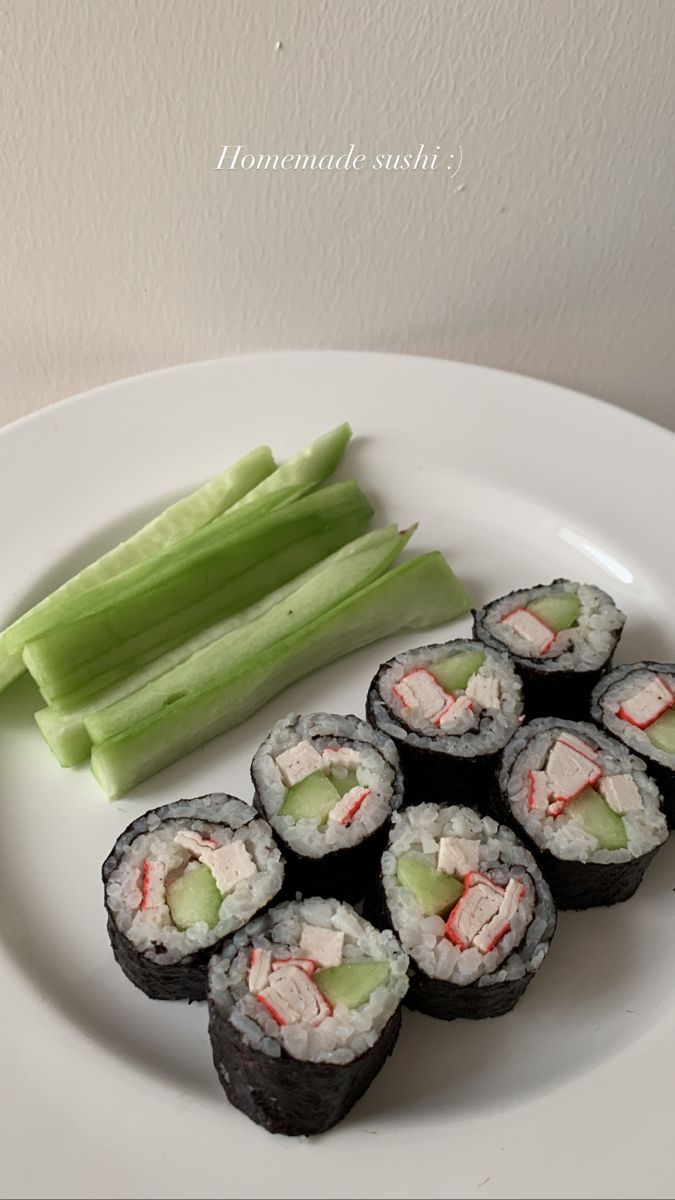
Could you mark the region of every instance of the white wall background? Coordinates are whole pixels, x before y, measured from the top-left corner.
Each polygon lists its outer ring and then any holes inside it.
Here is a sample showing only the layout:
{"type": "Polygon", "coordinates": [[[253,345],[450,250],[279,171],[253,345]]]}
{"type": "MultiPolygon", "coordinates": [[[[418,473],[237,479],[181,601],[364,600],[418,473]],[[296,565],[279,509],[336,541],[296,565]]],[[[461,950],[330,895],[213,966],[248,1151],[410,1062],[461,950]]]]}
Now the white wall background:
{"type": "Polygon", "coordinates": [[[675,427],[675,144],[675,0],[94,0],[0,0],[0,121],[2,188],[0,220],[0,423],[62,396],[119,376],[190,359],[273,348],[342,347],[428,353],[507,367],[590,391],[675,427]],[[464,151],[461,173],[256,173],[213,170],[225,142],[269,152],[339,152],[353,142],[365,153],[412,151],[421,142],[464,151]]]}

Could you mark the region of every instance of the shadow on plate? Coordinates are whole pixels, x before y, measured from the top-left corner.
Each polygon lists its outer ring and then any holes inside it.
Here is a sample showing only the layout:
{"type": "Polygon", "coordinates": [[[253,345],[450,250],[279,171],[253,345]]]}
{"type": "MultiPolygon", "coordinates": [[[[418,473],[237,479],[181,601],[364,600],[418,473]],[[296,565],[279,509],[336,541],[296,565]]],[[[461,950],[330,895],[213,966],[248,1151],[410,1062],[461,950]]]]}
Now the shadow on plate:
{"type": "Polygon", "coordinates": [[[640,616],[627,620],[617,652],[614,659],[614,665],[632,662],[653,660],[667,662],[672,661],[674,652],[672,632],[672,627],[666,627],[660,623],[641,614],[640,616]]]}

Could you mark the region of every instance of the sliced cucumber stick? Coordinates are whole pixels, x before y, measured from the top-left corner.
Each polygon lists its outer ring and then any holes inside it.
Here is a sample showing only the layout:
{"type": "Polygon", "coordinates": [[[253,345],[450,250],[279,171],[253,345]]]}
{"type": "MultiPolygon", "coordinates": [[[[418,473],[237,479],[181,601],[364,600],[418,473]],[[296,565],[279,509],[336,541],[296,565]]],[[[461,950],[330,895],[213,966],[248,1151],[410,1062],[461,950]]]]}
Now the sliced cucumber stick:
{"type": "MultiPolygon", "coordinates": [[[[57,637],[61,630],[67,630],[78,622],[101,618],[123,604],[142,604],[150,588],[158,592],[169,583],[179,580],[199,567],[208,566],[210,556],[235,544],[277,511],[305,495],[305,489],[297,487],[264,496],[247,508],[245,513],[235,517],[231,511],[226,512],[203,528],[181,540],[180,544],[162,551],[124,571],[117,576],[63,601],[56,618],[49,612],[35,619],[27,646],[47,637],[57,637]]],[[[89,651],[89,643],[85,642],[88,627],[84,623],[79,625],[82,648],[78,657],[83,659],[89,651]]]]}
{"type": "Polygon", "coordinates": [[[351,790],[359,786],[359,782],[355,771],[348,771],[346,775],[337,777],[331,774],[329,778],[341,797],[345,796],[351,790]]]}
{"type": "Polygon", "coordinates": [[[546,624],[548,628],[557,633],[573,627],[577,621],[580,609],[579,599],[577,593],[554,592],[534,600],[527,606],[528,610],[546,624]]]}
{"type": "MultiPolygon", "coordinates": [[[[341,590],[332,596],[334,601],[374,579],[392,563],[407,542],[411,532],[401,533],[392,525],[364,535],[243,611],[212,626],[154,660],[139,671],[93,697],[78,708],[66,709],[56,704],[37,711],[35,717],[43,737],[62,766],[67,767],[86,761],[91,749],[91,738],[85,724],[100,713],[105,731],[99,741],[120,731],[115,715],[121,709],[132,719],[127,705],[136,703],[138,720],[162,705],[184,685],[172,671],[209,645],[213,647],[208,659],[213,666],[218,653],[225,654],[231,670],[259,628],[258,619],[293,596],[293,605],[276,609],[284,629],[275,624],[273,638],[291,633],[291,618],[302,621],[308,619],[306,605],[309,585],[321,584],[325,571],[340,568],[341,590]]],[[[335,779],[335,783],[340,791],[342,781],[335,779]]],[[[358,782],[354,777],[347,790],[358,782]]]]}
{"type": "Polygon", "coordinates": [[[85,699],[137,670],[217,620],[221,620],[250,605],[364,532],[374,510],[355,483],[343,483],[324,489],[246,524],[239,531],[211,534],[205,550],[200,539],[199,552],[176,560],[161,579],[151,569],[134,594],[119,601],[114,594],[87,616],[58,626],[27,646],[23,657],[47,702],[78,708],[85,699]]]}
{"type": "Polygon", "coordinates": [[[675,754],[675,708],[670,708],[652,723],[645,731],[655,748],[670,754],[675,754]]]}
{"type": "Polygon", "coordinates": [[[409,534],[400,534],[394,525],[370,532],[345,546],[293,582],[295,586],[280,590],[275,604],[262,604],[257,611],[249,611],[250,619],[239,627],[233,624],[221,636],[173,667],[169,665],[165,674],[107,707],[92,712],[86,721],[87,730],[93,741],[99,743],[156,716],[180,695],[191,695],[235,674],[256,656],[272,648],[282,639],[301,632],[308,623],[378,577],[390,566],[406,543],[409,534]]]}
{"type": "Polygon", "coordinates": [[[243,660],[236,672],[222,672],[204,689],[198,684],[174,703],[168,703],[152,717],[131,726],[92,749],[92,769],[105,794],[112,799],[121,796],[144,779],[215,736],[236,725],[294,681],[353,650],[404,629],[425,629],[454,619],[470,607],[469,598],[440,553],[432,552],[408,561],[346,599],[270,647],[243,660]]]}
{"type": "Polygon", "coordinates": [[[143,527],[134,535],[85,568],[36,605],[0,634],[0,691],[23,673],[24,666],[21,655],[24,646],[44,625],[58,622],[62,610],[76,597],[170,547],[207,525],[236,503],[274,471],[276,464],[269,446],[254,450],[196,491],[171,506],[143,527]]]}
{"type": "Polygon", "coordinates": [[[24,672],[22,653],[25,645],[62,619],[62,606],[68,609],[73,599],[154,556],[208,525],[228,510],[240,512],[242,506],[292,486],[305,486],[322,482],[335,470],[351,437],[349,424],[343,424],[314,441],[278,468],[269,447],[258,447],[199,489],[167,509],[133,536],[87,567],[30,610],[0,634],[0,691],[24,672]]]}
{"type": "Polygon", "coordinates": [[[317,771],[301,780],[288,790],[279,814],[288,816],[297,821],[303,818],[310,819],[318,819],[320,824],[325,822],[329,813],[339,801],[340,793],[323,771],[317,771]]]}
{"type": "Polygon", "coordinates": [[[53,707],[48,706],[35,712],[35,719],[43,738],[62,767],[72,767],[88,760],[91,748],[91,740],[86,730],[82,711],[65,712],[53,707]]]}
{"type": "Polygon", "coordinates": [[[167,902],[173,923],[179,930],[183,931],[198,923],[205,922],[211,929],[217,924],[223,897],[216,884],[212,872],[206,864],[199,864],[178,878],[168,886],[166,893],[167,902]]]}
{"type": "Polygon", "coordinates": [[[397,880],[417,901],[425,915],[437,915],[446,917],[463,892],[464,888],[463,883],[453,876],[440,871],[424,860],[411,855],[404,854],[399,857],[397,864],[397,880]]]}
{"type": "Polygon", "coordinates": [[[481,667],[485,657],[484,651],[460,651],[443,660],[434,664],[430,668],[431,672],[445,691],[452,692],[466,687],[470,679],[481,667]]]}
{"type": "Polygon", "coordinates": [[[343,424],[314,440],[278,468],[234,506],[238,512],[249,503],[275,490],[291,486],[315,484],[321,483],[334,472],[344,454],[352,433],[349,423],[343,424]]]}
{"type": "Polygon", "coordinates": [[[351,1009],[357,1008],[366,1003],[375,988],[387,983],[389,976],[389,965],[384,960],[358,963],[344,963],[337,966],[320,969],[314,973],[313,979],[319,989],[333,1007],[339,1002],[351,1009]]]}
{"type": "Polygon", "coordinates": [[[609,851],[627,848],[628,841],[623,818],[612,810],[600,793],[589,787],[579,797],[568,806],[569,813],[577,817],[586,832],[597,839],[601,846],[609,851]]]}

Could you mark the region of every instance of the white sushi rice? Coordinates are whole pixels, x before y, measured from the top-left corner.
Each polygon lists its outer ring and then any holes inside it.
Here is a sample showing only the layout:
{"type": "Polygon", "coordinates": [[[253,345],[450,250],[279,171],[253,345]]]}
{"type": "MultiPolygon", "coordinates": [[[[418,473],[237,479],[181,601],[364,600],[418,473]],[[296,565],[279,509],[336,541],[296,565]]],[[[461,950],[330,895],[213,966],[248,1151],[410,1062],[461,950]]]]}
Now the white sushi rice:
{"type": "Polygon", "coordinates": [[[147,831],[131,837],[127,845],[122,838],[115,849],[122,851],[118,865],[111,873],[106,886],[107,906],[121,932],[151,961],[164,965],[174,964],[197,951],[214,944],[243,925],[276,895],[283,881],[282,857],[268,825],[247,805],[237,799],[212,797],[193,801],[180,801],[147,815],[147,831]],[[232,841],[242,841],[258,868],[255,874],[239,882],[223,900],[217,925],[212,928],[200,921],[182,932],[172,924],[168,906],[144,911],[140,907],[142,899],[143,865],[146,859],[164,866],[167,873],[189,867],[190,853],[174,842],[176,833],[190,829],[225,846],[232,841]]]}
{"type": "Polygon", "coordinates": [[[602,693],[599,700],[603,723],[609,732],[618,738],[626,745],[648,758],[675,771],[675,755],[654,746],[648,736],[648,728],[643,730],[618,716],[618,709],[627,701],[656,678],[660,676],[675,692],[675,671],[666,664],[657,664],[647,667],[638,664],[619,667],[611,673],[616,682],[604,679],[602,685],[602,693]]]}
{"type": "MultiPolygon", "coordinates": [[[[275,725],[255,755],[252,765],[253,780],[268,821],[287,845],[296,852],[310,858],[319,858],[330,852],[355,846],[382,826],[401,799],[397,752],[390,740],[356,717],[331,714],[289,715],[275,725]],[[319,753],[330,746],[343,745],[359,751],[359,763],[355,769],[358,785],[371,790],[349,825],[330,820],[321,828],[318,819],[303,818],[298,820],[280,813],[287,791],[275,759],[302,741],[309,741],[319,753]]],[[[346,768],[331,768],[333,776],[346,775],[346,768]]]]}
{"type": "Polygon", "coordinates": [[[506,827],[465,807],[447,807],[424,803],[394,815],[388,849],[382,857],[382,881],[390,916],[404,948],[429,977],[460,985],[486,986],[517,979],[537,970],[544,958],[555,927],[555,911],[549,890],[532,856],[506,827]],[[425,916],[418,902],[397,880],[397,862],[402,855],[412,854],[436,867],[441,837],[456,837],[480,841],[479,870],[504,887],[511,877],[525,884],[526,893],[511,923],[512,929],[485,955],[474,946],[462,951],[445,936],[445,922],[440,916],[425,916]]]}
{"type": "Polygon", "coordinates": [[[543,663],[548,663],[560,670],[592,670],[601,667],[610,657],[615,647],[618,634],[623,627],[625,616],[617,608],[610,596],[598,587],[567,580],[556,580],[553,584],[515,592],[494,602],[477,615],[477,621],[487,633],[515,655],[543,663]],[[558,592],[577,593],[580,607],[576,625],[558,635],[548,649],[541,655],[509,625],[502,623],[504,617],[518,608],[524,608],[534,600],[558,592]]]}
{"type": "Polygon", "coordinates": [[[209,970],[209,997],[250,1046],[277,1058],[283,1050],[295,1059],[317,1063],[346,1064],[372,1048],[408,990],[408,958],[392,931],[379,931],[358,915],[351,906],[334,900],[310,899],[279,905],[237,932],[222,952],[211,959],[209,970]],[[353,1010],[338,1002],[331,1013],[317,1027],[301,1023],[280,1026],[249,990],[247,980],[252,947],[271,950],[274,959],[301,955],[300,940],[304,923],[344,933],[342,962],[388,961],[389,981],[374,989],[366,1003],[353,1010]]]}
{"type": "Polygon", "coordinates": [[[467,758],[498,751],[506,744],[522,720],[523,709],[522,684],[506,654],[492,650],[477,640],[456,640],[451,642],[417,648],[398,655],[387,663],[377,676],[378,700],[373,703],[373,715],[379,729],[394,739],[403,740],[415,747],[467,758]],[[433,671],[434,664],[456,653],[477,650],[485,651],[485,658],[476,675],[496,679],[499,685],[500,705],[497,709],[482,709],[479,714],[478,728],[472,729],[475,719],[472,714],[451,730],[442,729],[417,715],[413,718],[394,690],[404,675],[415,667],[425,667],[433,671]]]}
{"type": "Polygon", "coordinates": [[[514,815],[536,844],[563,860],[603,864],[627,862],[646,853],[663,843],[667,837],[666,821],[660,808],[660,796],[657,786],[646,773],[645,764],[617,741],[590,724],[564,721],[553,718],[540,718],[525,726],[515,737],[507,749],[500,778],[503,787],[505,783],[508,799],[514,815]],[[629,774],[640,792],[642,807],[631,809],[623,817],[628,843],[627,848],[615,850],[604,849],[595,837],[585,831],[569,805],[557,818],[528,807],[529,771],[543,770],[550,749],[559,736],[566,731],[572,733],[599,751],[599,763],[605,776],[629,774]]]}

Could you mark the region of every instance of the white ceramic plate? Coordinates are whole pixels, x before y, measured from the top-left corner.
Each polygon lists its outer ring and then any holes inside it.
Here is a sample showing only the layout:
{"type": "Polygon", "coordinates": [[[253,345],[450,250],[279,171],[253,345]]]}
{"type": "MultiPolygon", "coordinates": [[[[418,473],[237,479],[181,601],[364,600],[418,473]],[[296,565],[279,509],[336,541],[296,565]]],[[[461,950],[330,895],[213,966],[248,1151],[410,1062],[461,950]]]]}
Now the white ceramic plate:
{"type": "MultiPolygon", "coordinates": [[[[425,641],[419,634],[386,640],[297,684],[236,730],[155,777],[123,802],[107,805],[87,770],[60,771],[30,719],[38,695],[24,682],[0,697],[0,982],[4,1097],[0,1159],[3,1194],[24,1197],[448,1197],[671,1196],[675,951],[674,845],[662,849],[634,900],[610,910],[562,915],[549,959],[514,1013],[497,1021],[446,1023],[407,1013],[397,1050],[356,1110],[334,1131],[310,1142],[267,1135],[226,1103],[210,1063],[205,1006],[152,1002],[131,986],[113,962],[105,929],[99,866],[122,829],[143,810],[172,799],[221,789],[251,799],[248,764],[270,724],[289,710],[362,711],[367,683],[380,662],[400,647],[425,641]]],[[[358,433],[342,473],[356,475],[388,520],[421,522],[415,549],[441,548],[479,601],[560,575],[590,580],[610,590],[629,618],[618,658],[675,658],[675,570],[670,523],[675,509],[674,436],[622,411],[534,380],[442,361],[374,355],[308,353],[249,357],[187,367],[125,381],[45,410],[0,434],[0,514],[3,554],[2,624],[165,505],[262,440],[282,455],[347,417],[358,433]]],[[[465,635],[468,619],[429,634],[465,635]]]]}

